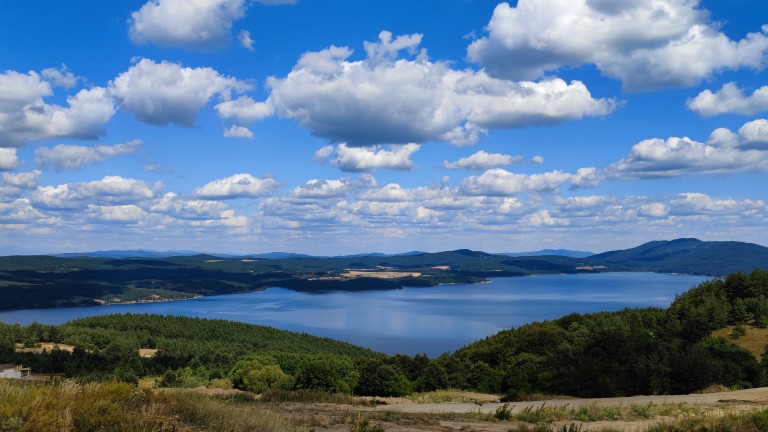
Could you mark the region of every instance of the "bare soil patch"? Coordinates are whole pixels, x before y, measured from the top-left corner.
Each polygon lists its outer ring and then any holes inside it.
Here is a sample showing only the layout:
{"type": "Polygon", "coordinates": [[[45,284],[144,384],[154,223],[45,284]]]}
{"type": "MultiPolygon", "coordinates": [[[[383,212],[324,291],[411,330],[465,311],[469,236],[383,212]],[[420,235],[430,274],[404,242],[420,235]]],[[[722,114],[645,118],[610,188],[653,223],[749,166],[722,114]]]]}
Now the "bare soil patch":
{"type": "MultiPolygon", "coordinates": [[[[541,409],[552,409],[557,413],[541,421],[552,426],[554,430],[573,424],[580,426],[582,431],[618,430],[623,431],[646,431],[650,426],[660,423],[670,423],[677,419],[692,415],[718,418],[728,414],[752,411],[768,407],[768,388],[700,394],[664,396],[643,396],[597,399],[557,399],[509,403],[508,407],[513,413],[532,412],[541,409]],[[606,419],[584,421],[579,419],[586,410],[600,410],[618,413],[606,419]],[[643,409],[653,407],[649,415],[643,409]]],[[[533,425],[516,420],[496,420],[492,414],[504,404],[496,402],[456,403],[417,403],[407,399],[384,399],[387,404],[374,406],[315,403],[293,403],[267,404],[268,409],[288,418],[294,425],[313,429],[317,431],[347,432],[358,418],[369,418],[389,432],[433,431],[437,432],[460,431],[464,432],[475,431],[504,432],[517,429],[524,424],[533,425]]]]}

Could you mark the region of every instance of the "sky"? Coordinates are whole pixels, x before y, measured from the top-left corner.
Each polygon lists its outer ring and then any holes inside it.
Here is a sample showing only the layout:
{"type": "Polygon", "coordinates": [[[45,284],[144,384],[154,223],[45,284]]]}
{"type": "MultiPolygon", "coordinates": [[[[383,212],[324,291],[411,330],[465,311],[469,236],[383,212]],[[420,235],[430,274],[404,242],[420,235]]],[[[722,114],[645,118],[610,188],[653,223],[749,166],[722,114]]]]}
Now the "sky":
{"type": "Polygon", "coordinates": [[[0,0],[0,254],[62,253],[115,249],[187,250],[243,254],[282,251],[319,255],[468,249],[509,253],[559,247],[597,252],[632,247],[648,241],[688,237],[768,244],[768,71],[768,11],[763,0],[524,0],[505,2],[482,0],[79,0],[74,2],[0,0]]]}

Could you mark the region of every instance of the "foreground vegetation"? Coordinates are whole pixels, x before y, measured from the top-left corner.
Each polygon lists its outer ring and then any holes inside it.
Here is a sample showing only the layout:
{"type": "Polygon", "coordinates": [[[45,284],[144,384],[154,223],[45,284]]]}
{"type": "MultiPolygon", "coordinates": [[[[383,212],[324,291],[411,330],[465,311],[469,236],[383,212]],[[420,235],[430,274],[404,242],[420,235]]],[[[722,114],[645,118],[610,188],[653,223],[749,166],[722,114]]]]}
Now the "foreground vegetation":
{"type": "Polygon", "coordinates": [[[353,398],[328,402],[344,406],[318,405],[315,400],[293,401],[258,400],[246,394],[213,395],[185,389],[138,389],[130,384],[113,382],[81,384],[73,380],[60,380],[44,383],[13,380],[0,380],[0,431],[35,432],[39,431],[214,432],[244,432],[248,431],[277,432],[317,430],[375,432],[409,430],[446,430],[441,422],[445,421],[462,430],[532,431],[545,432],[618,431],[631,424],[633,430],[652,432],[751,431],[768,431],[768,409],[753,406],[720,404],[713,405],[659,404],[616,406],[588,406],[577,408],[543,406],[513,411],[508,403],[489,413],[477,411],[436,413],[406,413],[385,409],[373,411],[366,405],[353,398]]]}
{"type": "Polygon", "coordinates": [[[81,431],[162,432],[185,431],[238,432],[254,431],[275,432],[294,431],[294,427],[280,416],[252,405],[208,397],[193,393],[157,392],[137,389],[132,385],[124,383],[94,383],[82,385],[70,380],[60,381],[54,384],[31,383],[7,380],[0,380],[0,430],[24,432],[55,431],[81,431]]]}

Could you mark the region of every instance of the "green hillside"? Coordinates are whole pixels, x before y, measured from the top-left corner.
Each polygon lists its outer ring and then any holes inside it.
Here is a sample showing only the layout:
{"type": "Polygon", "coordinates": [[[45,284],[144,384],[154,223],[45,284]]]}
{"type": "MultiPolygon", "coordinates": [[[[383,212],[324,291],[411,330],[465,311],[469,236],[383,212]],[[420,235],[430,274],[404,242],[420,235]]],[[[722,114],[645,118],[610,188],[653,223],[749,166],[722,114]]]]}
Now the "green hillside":
{"type": "Polygon", "coordinates": [[[756,268],[768,269],[768,248],[755,244],[739,242],[706,242],[695,239],[687,238],[668,241],[656,241],[647,243],[631,249],[606,252],[589,257],[589,259],[609,265],[617,265],[633,271],[646,271],[667,272],[721,276],[736,272],[748,272],[756,268]]]}

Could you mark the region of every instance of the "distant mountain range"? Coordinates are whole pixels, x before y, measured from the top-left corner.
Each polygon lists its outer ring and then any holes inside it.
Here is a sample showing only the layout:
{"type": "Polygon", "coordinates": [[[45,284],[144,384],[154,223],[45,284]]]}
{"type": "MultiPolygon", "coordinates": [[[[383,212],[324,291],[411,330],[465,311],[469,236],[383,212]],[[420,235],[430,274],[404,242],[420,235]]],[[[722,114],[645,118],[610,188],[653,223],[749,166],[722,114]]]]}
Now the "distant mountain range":
{"type": "MultiPolygon", "coordinates": [[[[249,254],[245,255],[212,253],[186,250],[156,251],[139,249],[138,250],[112,250],[72,253],[65,253],[50,255],[62,258],[90,257],[99,258],[166,258],[178,256],[184,256],[207,255],[214,257],[232,259],[283,259],[306,258],[341,258],[374,257],[411,256],[426,254],[428,252],[414,251],[397,254],[370,253],[336,256],[315,256],[306,254],[283,252],[273,252],[257,254],[249,254]]],[[[28,252],[22,255],[30,255],[28,252]]]]}
{"type": "Polygon", "coordinates": [[[526,252],[506,253],[502,253],[498,254],[512,257],[533,256],[562,256],[574,258],[583,258],[588,257],[594,255],[594,252],[563,249],[542,249],[542,250],[526,252]]]}
{"type": "Polygon", "coordinates": [[[669,241],[653,241],[631,249],[611,251],[589,256],[590,260],[606,263],[606,265],[617,265],[628,270],[684,273],[712,275],[724,275],[735,272],[748,272],[756,268],[768,269],[768,248],[757,244],[729,241],[703,241],[692,238],[683,238],[669,241]]]}
{"type": "Polygon", "coordinates": [[[140,301],[251,291],[275,286],[308,292],[396,289],[406,286],[433,286],[441,284],[465,284],[483,282],[489,278],[546,274],[562,274],[637,271],[723,276],[736,272],[750,272],[755,268],[768,269],[768,247],[740,242],[707,242],[686,238],[667,241],[653,241],[631,249],[611,251],[585,257],[575,257],[564,255],[584,252],[559,250],[534,252],[523,256],[493,254],[465,249],[434,253],[416,251],[394,255],[376,253],[341,257],[320,257],[280,252],[243,256],[199,254],[189,251],[107,251],[59,256],[16,256],[0,257],[0,310],[40,307],[56,307],[140,301]]]}
{"type": "MultiPolygon", "coordinates": [[[[548,261],[553,265],[567,265],[559,257],[580,260],[591,265],[602,265],[616,271],[647,271],[717,275],[723,275],[738,271],[749,271],[754,268],[768,268],[768,248],[756,244],[731,241],[703,241],[692,238],[682,238],[668,241],[653,241],[630,249],[610,251],[597,254],[585,251],[562,249],[545,249],[537,251],[493,254],[485,254],[490,256],[518,258],[535,257],[540,260],[552,257],[548,261]]],[[[287,260],[298,259],[330,259],[379,258],[431,256],[436,254],[419,251],[411,251],[398,254],[369,253],[339,256],[314,256],[306,254],[279,252],[243,255],[229,254],[207,254],[210,258],[287,260]]],[[[156,259],[202,255],[200,252],[185,250],[156,251],[148,250],[107,250],[90,252],[57,254],[53,256],[64,258],[90,257],[99,258],[152,258],[156,259]]],[[[472,251],[460,250],[465,254],[472,251]]]]}

